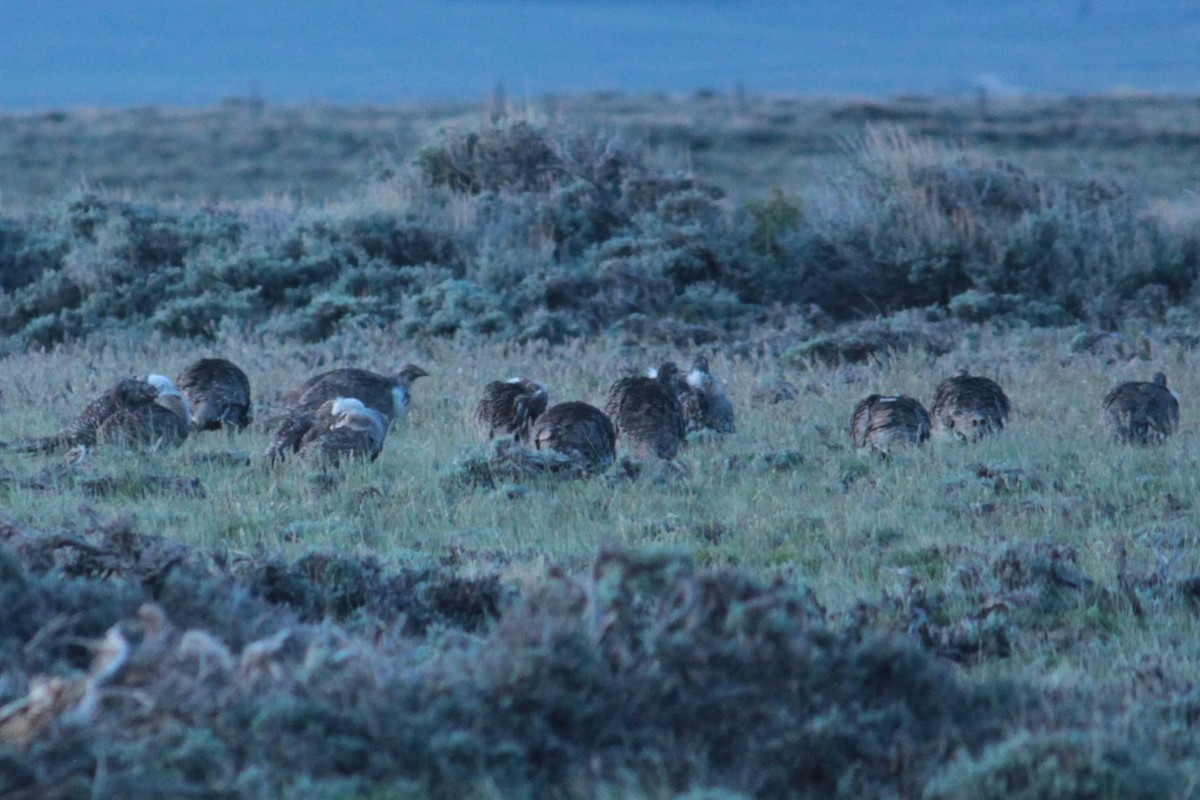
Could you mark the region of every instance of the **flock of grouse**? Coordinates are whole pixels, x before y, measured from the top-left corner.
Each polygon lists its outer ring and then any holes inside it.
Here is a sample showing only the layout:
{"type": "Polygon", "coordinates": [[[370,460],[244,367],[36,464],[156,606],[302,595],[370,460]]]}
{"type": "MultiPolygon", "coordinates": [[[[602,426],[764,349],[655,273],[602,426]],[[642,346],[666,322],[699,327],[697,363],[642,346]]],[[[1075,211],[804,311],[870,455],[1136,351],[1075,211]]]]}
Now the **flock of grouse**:
{"type": "MultiPolygon", "coordinates": [[[[546,387],[522,377],[488,383],[472,414],[485,438],[510,437],[510,443],[566,458],[582,474],[602,473],[615,461],[617,440],[642,457],[674,458],[690,433],[706,430],[721,433],[734,432],[734,407],[703,356],[698,356],[685,376],[671,360],[646,374],[623,377],[612,383],[603,410],[579,400],[550,405],[546,387]]],[[[192,431],[245,428],[252,420],[250,383],[244,371],[224,358],[204,358],[190,365],[173,381],[163,375],[122,379],[94,401],[68,426],[54,435],[9,444],[11,450],[42,453],[66,451],[77,461],[98,444],[169,447],[180,445],[192,431]]],[[[270,463],[293,457],[331,468],[353,458],[376,459],[391,425],[407,416],[413,382],[429,373],[410,363],[391,376],[356,368],[336,369],[315,375],[282,397],[283,410],[270,420],[275,432],[263,458],[270,463]]],[[[888,455],[893,445],[923,443],[933,434],[970,441],[1004,429],[1011,407],[1008,397],[994,380],[964,372],[939,383],[929,411],[913,397],[869,395],[853,409],[850,428],[854,446],[888,455]]],[[[1179,427],[1179,403],[1161,372],[1149,382],[1123,382],[1103,399],[1099,418],[1111,436],[1122,443],[1158,444],[1179,427]]]]}
{"type": "MultiPolygon", "coordinates": [[[[966,371],[938,383],[930,411],[913,397],[869,395],[856,405],[851,418],[852,439],[857,448],[867,447],[886,456],[894,443],[921,443],[935,434],[970,442],[1004,429],[1011,409],[1010,400],[1000,386],[991,378],[969,375],[966,371]]],[[[1178,429],[1179,405],[1177,396],[1168,388],[1165,373],[1154,374],[1151,382],[1123,382],[1116,387],[1102,400],[1100,414],[1101,424],[1115,441],[1132,444],[1159,444],[1178,429]]]]}

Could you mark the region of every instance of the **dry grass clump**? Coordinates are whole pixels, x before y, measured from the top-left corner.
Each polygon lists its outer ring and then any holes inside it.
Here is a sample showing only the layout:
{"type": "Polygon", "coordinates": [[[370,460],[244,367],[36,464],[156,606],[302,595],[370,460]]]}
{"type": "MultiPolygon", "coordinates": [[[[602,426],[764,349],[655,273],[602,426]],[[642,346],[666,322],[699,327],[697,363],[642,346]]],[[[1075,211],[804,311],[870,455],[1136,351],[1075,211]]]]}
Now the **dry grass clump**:
{"type": "Polygon", "coordinates": [[[787,359],[800,363],[846,363],[869,362],[887,358],[889,353],[912,351],[938,356],[949,354],[970,327],[957,320],[948,318],[935,309],[903,311],[887,316],[840,325],[801,339],[787,348],[784,353],[787,359]]]}

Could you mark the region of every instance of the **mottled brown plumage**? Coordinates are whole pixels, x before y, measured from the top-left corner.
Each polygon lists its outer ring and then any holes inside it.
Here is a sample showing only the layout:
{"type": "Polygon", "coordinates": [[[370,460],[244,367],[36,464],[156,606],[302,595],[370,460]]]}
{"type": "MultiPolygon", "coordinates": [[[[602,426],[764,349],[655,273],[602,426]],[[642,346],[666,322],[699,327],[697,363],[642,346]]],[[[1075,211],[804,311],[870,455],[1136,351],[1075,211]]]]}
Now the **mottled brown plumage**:
{"type": "Polygon", "coordinates": [[[931,417],[920,402],[908,396],[884,396],[873,394],[861,400],[855,407],[851,419],[851,432],[853,444],[857,448],[870,447],[872,451],[887,455],[894,444],[919,444],[929,439],[931,428],[931,417]]]}
{"type": "Polygon", "coordinates": [[[1121,443],[1150,444],[1160,443],[1177,430],[1179,425],[1179,400],[1168,387],[1165,373],[1160,372],[1155,374],[1150,382],[1126,382],[1119,385],[1106,395],[1101,404],[1100,419],[1112,438],[1121,443]]]}
{"type": "Polygon", "coordinates": [[[473,418],[480,427],[486,439],[490,440],[498,435],[510,435],[520,442],[528,441],[533,424],[548,406],[548,393],[542,385],[526,379],[514,378],[506,381],[493,381],[487,384],[482,397],[474,408],[473,418]]]}
{"type": "Polygon", "coordinates": [[[385,416],[354,398],[335,398],[310,411],[298,411],[286,417],[276,429],[272,442],[264,454],[266,461],[273,462],[295,455],[300,458],[316,462],[324,466],[336,466],[347,458],[358,457],[377,458],[385,440],[388,424],[385,416]]]}
{"type": "Polygon", "coordinates": [[[193,428],[197,431],[217,430],[223,428],[230,430],[243,430],[251,421],[251,393],[249,380],[245,372],[229,360],[221,358],[203,358],[192,363],[181,372],[176,381],[178,388],[187,398],[192,408],[193,428]]]}
{"type": "Polygon", "coordinates": [[[314,411],[326,402],[341,397],[359,399],[366,407],[374,409],[385,416],[389,422],[405,420],[411,396],[411,385],[418,378],[429,374],[420,367],[409,363],[393,375],[385,375],[358,368],[339,368],[314,376],[284,396],[281,401],[285,409],[284,416],[314,411]]]}
{"type": "Polygon", "coordinates": [[[115,443],[131,447],[174,447],[180,445],[187,437],[191,427],[190,411],[186,400],[170,380],[163,375],[150,375],[146,379],[128,378],[120,380],[101,396],[90,402],[71,424],[55,435],[14,443],[11,448],[18,451],[48,453],[65,451],[80,445],[91,447],[103,443],[115,443]]]}
{"type": "Polygon", "coordinates": [[[1006,424],[1011,408],[1009,399],[1001,387],[994,381],[986,377],[972,376],[963,371],[959,375],[945,379],[936,387],[930,413],[934,433],[940,436],[954,437],[967,441],[975,441],[986,435],[1002,431],[1006,424]]]}
{"type": "Polygon", "coordinates": [[[723,433],[732,433],[735,429],[735,416],[732,403],[722,387],[710,371],[707,358],[701,355],[696,357],[687,376],[677,380],[677,392],[688,433],[707,430],[723,433]]]}
{"type": "Polygon", "coordinates": [[[674,458],[686,435],[686,426],[677,392],[678,369],[673,362],[666,362],[657,369],[656,377],[636,376],[621,378],[612,384],[604,410],[613,422],[617,433],[630,447],[644,456],[652,454],[665,459],[674,458]]]}
{"type": "Polygon", "coordinates": [[[269,464],[291,456],[297,452],[306,435],[312,430],[318,419],[318,410],[296,410],[282,416],[275,427],[271,443],[264,452],[263,457],[269,464]]]}
{"type": "Polygon", "coordinates": [[[338,398],[323,404],[315,414],[314,424],[301,440],[297,452],[298,458],[326,467],[336,467],[352,459],[366,459],[374,461],[381,451],[385,440],[389,423],[385,416],[354,398],[338,398]]]}
{"type": "Polygon", "coordinates": [[[578,401],[569,401],[554,405],[541,414],[533,428],[531,438],[536,449],[554,451],[577,459],[584,472],[603,472],[615,461],[616,432],[613,423],[605,413],[590,404],[578,401]]]}

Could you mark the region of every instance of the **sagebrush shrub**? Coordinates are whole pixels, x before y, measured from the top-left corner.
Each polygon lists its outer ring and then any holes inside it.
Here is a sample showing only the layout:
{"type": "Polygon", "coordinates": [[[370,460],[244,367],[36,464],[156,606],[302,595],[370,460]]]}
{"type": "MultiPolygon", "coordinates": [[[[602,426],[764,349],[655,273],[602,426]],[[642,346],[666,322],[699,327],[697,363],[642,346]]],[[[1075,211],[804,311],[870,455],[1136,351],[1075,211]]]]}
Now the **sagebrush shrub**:
{"type": "Polygon", "coordinates": [[[470,130],[444,130],[405,167],[390,168],[347,202],[326,208],[177,208],[120,200],[83,188],[44,212],[0,218],[0,335],[15,337],[5,346],[48,345],[114,325],[150,329],[174,336],[209,336],[223,321],[261,326],[284,338],[319,341],[346,327],[402,324],[407,333],[553,339],[639,326],[635,315],[678,321],[701,337],[743,335],[771,307],[773,320],[816,315],[843,322],[933,306],[975,323],[995,319],[1056,326],[1082,320],[1113,328],[1130,316],[1164,320],[1171,309],[1194,303],[1200,259],[1200,221],[1152,208],[1136,191],[1107,179],[1061,179],[1028,173],[1012,163],[936,146],[893,128],[869,129],[841,162],[818,173],[802,192],[732,205],[720,190],[692,176],[661,173],[647,166],[641,149],[603,135],[508,118],[470,130]]]}

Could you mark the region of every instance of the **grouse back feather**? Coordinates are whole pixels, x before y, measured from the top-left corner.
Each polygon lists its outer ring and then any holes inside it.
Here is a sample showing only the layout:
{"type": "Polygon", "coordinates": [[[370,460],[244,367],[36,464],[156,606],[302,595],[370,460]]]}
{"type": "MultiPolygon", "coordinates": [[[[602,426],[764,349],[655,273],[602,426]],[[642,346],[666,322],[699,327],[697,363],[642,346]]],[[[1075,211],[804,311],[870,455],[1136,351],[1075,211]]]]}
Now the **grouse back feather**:
{"type": "Polygon", "coordinates": [[[853,444],[857,448],[870,447],[872,451],[888,455],[893,444],[919,444],[929,439],[931,430],[931,417],[920,402],[908,396],[884,396],[873,394],[858,402],[853,411],[851,421],[851,432],[853,444]]]}
{"type": "Polygon", "coordinates": [[[152,374],[145,379],[157,391],[153,403],[136,407],[126,406],[121,408],[98,426],[97,435],[98,442],[111,442],[133,447],[178,447],[186,440],[192,429],[192,416],[189,402],[170,379],[164,375],[152,374]]]}
{"type": "Polygon", "coordinates": [[[482,397],[474,408],[473,417],[488,440],[498,435],[510,435],[520,442],[528,441],[533,424],[548,406],[548,392],[542,385],[526,379],[514,378],[506,381],[493,381],[487,384],[482,397]]]}
{"type": "Polygon", "coordinates": [[[1160,443],[1177,430],[1179,425],[1179,403],[1177,397],[1168,387],[1165,373],[1160,372],[1155,374],[1150,382],[1125,382],[1116,387],[1103,398],[1100,412],[1101,422],[1115,440],[1124,443],[1149,444],[1160,443]]]}
{"type": "Polygon", "coordinates": [[[951,436],[968,441],[975,441],[989,434],[1003,431],[1011,409],[1010,400],[998,383],[986,377],[972,376],[964,371],[958,375],[941,381],[936,388],[930,413],[934,433],[945,436],[951,436]]]}
{"type": "Polygon", "coordinates": [[[285,414],[279,418],[278,423],[274,430],[272,440],[262,456],[269,463],[273,463],[295,454],[299,449],[305,437],[316,425],[318,417],[318,410],[303,410],[297,409],[285,414]]]}
{"type": "Polygon", "coordinates": [[[568,401],[552,406],[539,416],[532,430],[532,440],[537,450],[550,450],[575,458],[585,472],[604,472],[615,460],[616,431],[610,418],[598,408],[581,401],[568,401]]]}
{"type": "Polygon", "coordinates": [[[251,393],[249,380],[245,372],[229,360],[222,358],[202,358],[187,366],[179,375],[176,384],[187,398],[192,408],[194,430],[198,431],[225,428],[233,430],[243,430],[251,421],[251,393]]]}
{"type": "Polygon", "coordinates": [[[613,421],[618,436],[624,438],[633,449],[644,455],[652,454],[668,460],[675,456],[686,435],[686,425],[677,393],[678,370],[674,362],[666,362],[658,368],[656,377],[632,376],[619,379],[611,385],[604,411],[613,421]]]}

